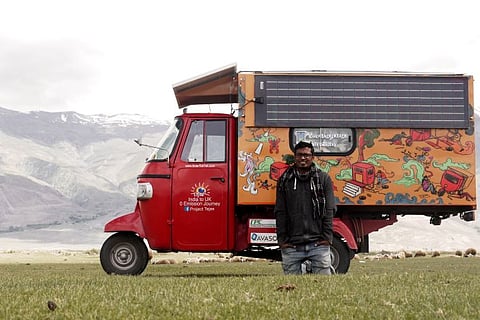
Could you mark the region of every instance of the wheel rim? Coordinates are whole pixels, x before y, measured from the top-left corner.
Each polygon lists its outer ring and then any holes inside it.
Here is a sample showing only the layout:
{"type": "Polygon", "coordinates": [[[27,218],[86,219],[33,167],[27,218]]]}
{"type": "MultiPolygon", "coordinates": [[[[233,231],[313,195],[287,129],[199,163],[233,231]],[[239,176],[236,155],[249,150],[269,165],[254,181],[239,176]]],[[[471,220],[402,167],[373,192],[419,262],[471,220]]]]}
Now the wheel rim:
{"type": "Polygon", "coordinates": [[[136,252],[133,246],[127,243],[121,243],[112,248],[110,259],[113,265],[115,265],[118,269],[125,270],[129,269],[136,259],[136,252]]]}
{"type": "Polygon", "coordinates": [[[332,246],[331,245],[330,250],[331,261],[332,267],[336,270],[337,270],[339,263],[339,255],[337,250],[332,246]]]}

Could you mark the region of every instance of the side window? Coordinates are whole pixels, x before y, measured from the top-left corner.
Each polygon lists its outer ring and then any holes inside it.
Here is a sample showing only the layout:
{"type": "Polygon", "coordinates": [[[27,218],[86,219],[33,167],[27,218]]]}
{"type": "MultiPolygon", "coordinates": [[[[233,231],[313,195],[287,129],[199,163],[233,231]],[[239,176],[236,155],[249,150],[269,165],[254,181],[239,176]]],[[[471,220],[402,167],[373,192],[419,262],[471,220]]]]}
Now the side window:
{"type": "Polygon", "coordinates": [[[182,160],[188,162],[203,162],[203,121],[194,121],[191,125],[181,157],[182,160]]]}
{"type": "Polygon", "coordinates": [[[220,121],[206,121],[206,148],[207,152],[206,157],[206,162],[224,162],[226,159],[226,122],[222,120],[220,121]]]}
{"type": "Polygon", "coordinates": [[[343,155],[352,153],[354,149],[354,143],[355,139],[353,130],[349,128],[295,128],[291,130],[291,135],[292,151],[294,145],[300,141],[306,141],[311,142],[314,147],[315,154],[334,154],[343,155]]]}
{"type": "Polygon", "coordinates": [[[192,122],[181,157],[182,160],[188,162],[224,162],[226,159],[226,122],[223,120],[200,120],[192,122]]]}

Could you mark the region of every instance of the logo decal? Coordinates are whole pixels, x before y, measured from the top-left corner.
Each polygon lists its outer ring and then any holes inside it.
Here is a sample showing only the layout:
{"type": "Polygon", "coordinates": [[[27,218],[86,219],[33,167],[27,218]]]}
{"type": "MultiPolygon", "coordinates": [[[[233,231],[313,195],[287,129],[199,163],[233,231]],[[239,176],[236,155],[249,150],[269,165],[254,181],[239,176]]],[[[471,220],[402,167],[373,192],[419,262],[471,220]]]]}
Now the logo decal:
{"type": "Polygon", "coordinates": [[[198,212],[196,213],[207,212],[214,213],[221,206],[221,202],[215,201],[215,189],[213,192],[213,196],[211,195],[211,191],[209,186],[203,182],[198,182],[193,185],[190,189],[190,195],[186,197],[186,199],[179,201],[178,205],[183,208],[184,212],[191,213],[198,212]]]}
{"type": "Polygon", "coordinates": [[[276,220],[274,219],[249,219],[249,227],[252,228],[276,228],[276,220]]]}
{"type": "Polygon", "coordinates": [[[266,244],[266,243],[270,244],[274,244],[277,243],[277,237],[276,233],[257,233],[255,232],[250,234],[250,243],[258,243],[256,244],[262,243],[266,244]]]}
{"type": "Polygon", "coordinates": [[[206,185],[202,182],[203,183],[196,183],[191,189],[191,193],[193,197],[201,197],[210,196],[210,192],[209,187],[210,186],[206,185]]]}

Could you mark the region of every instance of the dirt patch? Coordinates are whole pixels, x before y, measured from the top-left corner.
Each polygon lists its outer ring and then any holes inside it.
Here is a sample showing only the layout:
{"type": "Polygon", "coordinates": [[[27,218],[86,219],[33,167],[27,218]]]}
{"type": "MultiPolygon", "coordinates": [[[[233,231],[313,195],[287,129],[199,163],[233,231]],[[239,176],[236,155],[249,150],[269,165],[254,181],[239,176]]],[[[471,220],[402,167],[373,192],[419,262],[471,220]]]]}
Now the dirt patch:
{"type": "MultiPolygon", "coordinates": [[[[16,264],[55,263],[100,263],[99,250],[95,249],[90,249],[88,250],[6,250],[0,251],[0,264],[16,264]]],[[[209,253],[192,253],[188,252],[176,253],[158,253],[154,252],[152,255],[152,262],[164,260],[171,260],[180,263],[187,261],[201,260],[219,258],[219,254],[209,253]]]]}
{"type": "Polygon", "coordinates": [[[10,264],[15,263],[19,264],[50,263],[99,263],[99,257],[98,252],[93,251],[71,251],[67,250],[37,251],[21,251],[9,250],[7,251],[0,251],[0,264],[10,264]]]}

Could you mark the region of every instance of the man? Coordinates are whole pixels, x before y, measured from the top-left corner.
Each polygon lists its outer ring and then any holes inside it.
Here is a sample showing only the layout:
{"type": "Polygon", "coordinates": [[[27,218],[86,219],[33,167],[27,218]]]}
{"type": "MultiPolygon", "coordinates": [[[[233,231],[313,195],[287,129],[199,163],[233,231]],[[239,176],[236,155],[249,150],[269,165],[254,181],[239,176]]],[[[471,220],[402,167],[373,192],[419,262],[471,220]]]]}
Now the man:
{"type": "Polygon", "coordinates": [[[311,261],[311,273],[326,274],[331,274],[331,267],[330,246],[333,240],[332,221],[336,208],[332,182],[329,176],[317,168],[313,161],[314,149],[311,143],[301,141],[294,147],[295,157],[295,163],[285,171],[279,180],[277,186],[275,211],[277,231],[277,238],[282,254],[282,266],[285,274],[302,274],[302,262],[311,261]]]}

